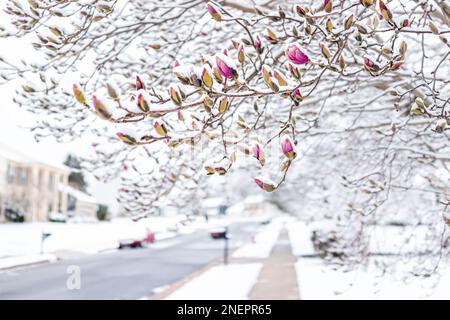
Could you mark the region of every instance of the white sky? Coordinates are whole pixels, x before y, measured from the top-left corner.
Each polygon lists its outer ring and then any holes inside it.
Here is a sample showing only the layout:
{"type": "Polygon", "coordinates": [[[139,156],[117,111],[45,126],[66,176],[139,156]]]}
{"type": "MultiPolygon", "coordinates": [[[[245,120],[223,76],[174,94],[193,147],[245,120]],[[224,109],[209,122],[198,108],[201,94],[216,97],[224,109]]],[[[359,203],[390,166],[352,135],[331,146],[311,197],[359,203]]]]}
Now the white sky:
{"type": "MultiPolygon", "coordinates": [[[[20,84],[16,81],[4,85],[0,85],[0,143],[10,146],[15,149],[46,162],[55,163],[62,163],[69,152],[80,155],[86,152],[90,145],[87,141],[80,140],[74,143],[66,144],[57,143],[53,138],[47,138],[37,143],[28,128],[32,125],[34,119],[33,115],[23,110],[13,103],[12,99],[16,89],[20,84]]],[[[29,43],[22,39],[0,39],[0,52],[1,56],[10,61],[18,61],[23,58],[30,61],[33,54],[33,49],[29,43]]],[[[117,203],[115,200],[116,191],[118,187],[118,183],[103,184],[96,181],[91,177],[87,177],[91,187],[89,191],[97,198],[100,203],[104,203],[109,205],[113,212],[117,212],[117,203]]],[[[0,18],[5,14],[1,13],[0,18]]]]}

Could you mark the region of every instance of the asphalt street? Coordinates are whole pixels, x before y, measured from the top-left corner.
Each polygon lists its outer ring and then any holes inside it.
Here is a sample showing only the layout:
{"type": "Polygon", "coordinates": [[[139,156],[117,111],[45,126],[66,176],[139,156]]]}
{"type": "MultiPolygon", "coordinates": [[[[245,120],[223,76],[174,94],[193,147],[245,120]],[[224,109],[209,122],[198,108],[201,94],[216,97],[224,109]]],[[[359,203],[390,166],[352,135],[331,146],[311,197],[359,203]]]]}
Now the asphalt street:
{"type": "MultiPolygon", "coordinates": [[[[81,258],[63,261],[37,266],[0,272],[0,299],[138,299],[150,296],[157,290],[169,285],[200,269],[207,264],[223,256],[223,240],[215,240],[210,237],[208,231],[200,231],[191,234],[183,235],[156,243],[149,248],[139,249],[130,249],[85,256],[81,258]],[[74,265],[80,272],[80,289],[69,289],[68,280],[73,270],[74,265]]],[[[231,225],[229,229],[232,236],[230,243],[230,248],[234,248],[250,240],[253,234],[260,226],[256,223],[241,223],[231,225]]]]}

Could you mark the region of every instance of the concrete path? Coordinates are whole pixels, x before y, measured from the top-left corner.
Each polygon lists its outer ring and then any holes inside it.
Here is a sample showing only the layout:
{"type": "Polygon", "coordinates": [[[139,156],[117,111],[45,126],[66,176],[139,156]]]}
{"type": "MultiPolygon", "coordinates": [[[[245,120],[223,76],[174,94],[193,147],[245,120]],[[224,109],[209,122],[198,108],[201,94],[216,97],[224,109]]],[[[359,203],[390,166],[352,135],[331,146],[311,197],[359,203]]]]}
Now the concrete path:
{"type": "Polygon", "coordinates": [[[291,247],[287,229],[282,229],[278,239],[273,248],[269,258],[265,259],[263,267],[256,283],[248,296],[252,300],[296,300],[300,299],[298,290],[297,277],[295,267],[296,257],[292,255],[291,247]]]}

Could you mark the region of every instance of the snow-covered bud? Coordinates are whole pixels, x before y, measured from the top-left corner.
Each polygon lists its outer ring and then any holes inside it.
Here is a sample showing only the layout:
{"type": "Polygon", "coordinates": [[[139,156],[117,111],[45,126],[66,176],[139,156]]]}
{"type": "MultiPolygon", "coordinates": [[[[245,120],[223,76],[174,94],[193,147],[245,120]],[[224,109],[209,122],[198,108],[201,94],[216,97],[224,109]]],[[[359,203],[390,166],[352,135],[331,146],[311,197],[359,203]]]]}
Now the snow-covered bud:
{"type": "Polygon", "coordinates": [[[182,104],[182,100],[180,91],[178,87],[179,86],[171,85],[168,90],[169,92],[170,98],[175,105],[179,106],[182,104]]]}
{"type": "Polygon", "coordinates": [[[282,141],[281,146],[283,154],[290,160],[291,160],[295,159],[296,155],[294,144],[290,138],[289,136],[285,136],[282,141]]]}
{"type": "Polygon", "coordinates": [[[332,5],[332,0],[324,0],[323,3],[323,8],[325,12],[330,13],[332,11],[333,3],[332,5]]]}
{"type": "Polygon", "coordinates": [[[104,103],[94,95],[92,98],[93,105],[98,115],[104,119],[109,120],[111,117],[111,115],[104,103]]]}
{"type": "Polygon", "coordinates": [[[219,53],[216,57],[216,65],[222,76],[223,76],[228,79],[232,79],[237,77],[237,72],[234,67],[234,65],[230,58],[225,55],[219,53]]]}
{"type": "Polygon", "coordinates": [[[220,98],[218,106],[218,109],[220,113],[225,113],[228,109],[230,104],[229,100],[227,96],[224,96],[220,98]]]}
{"type": "Polygon", "coordinates": [[[300,65],[305,64],[309,62],[309,57],[304,53],[302,51],[296,44],[290,44],[286,47],[285,52],[286,57],[292,62],[292,63],[300,65]]]}
{"type": "Polygon", "coordinates": [[[294,8],[294,13],[295,13],[300,16],[303,17],[307,14],[307,12],[304,8],[299,5],[295,5],[294,8]]]}
{"type": "Polygon", "coordinates": [[[372,72],[376,72],[379,71],[379,66],[375,64],[371,58],[367,56],[366,56],[363,58],[364,68],[367,70],[372,73],[372,72]]]}
{"type": "Polygon", "coordinates": [[[401,27],[402,27],[404,28],[409,26],[410,24],[410,22],[408,18],[406,18],[402,20],[401,23],[401,27]]]}
{"type": "Polygon", "coordinates": [[[331,56],[330,52],[328,48],[324,43],[320,43],[319,45],[322,53],[324,57],[328,60],[330,60],[331,56]]]}
{"type": "Polygon", "coordinates": [[[154,126],[155,131],[161,136],[167,136],[168,131],[167,130],[166,125],[165,127],[164,123],[160,123],[157,121],[155,121],[154,126]]]}
{"type": "Polygon", "coordinates": [[[214,67],[213,70],[213,75],[215,79],[218,83],[222,84],[224,80],[222,75],[221,73],[217,67],[214,67]]]}
{"type": "Polygon", "coordinates": [[[274,70],[273,69],[273,74],[275,78],[280,86],[287,86],[288,83],[287,82],[285,77],[280,71],[274,70]]]}
{"type": "Polygon", "coordinates": [[[120,132],[119,132],[116,134],[119,139],[123,142],[129,145],[136,145],[137,143],[136,139],[132,136],[132,135],[120,132]]]}
{"type": "Polygon", "coordinates": [[[263,50],[262,49],[262,43],[259,35],[256,35],[254,41],[254,43],[255,49],[258,54],[261,54],[263,50]]]}
{"type": "Polygon", "coordinates": [[[353,14],[351,14],[345,18],[344,22],[344,26],[345,30],[347,30],[351,28],[353,26],[354,18],[353,14]]]}
{"type": "Polygon", "coordinates": [[[294,101],[298,103],[299,102],[303,100],[303,98],[299,89],[297,88],[292,91],[291,96],[294,101]]]}
{"type": "Polygon", "coordinates": [[[392,14],[391,12],[387,7],[383,1],[384,0],[378,0],[379,8],[380,12],[382,16],[388,23],[392,24],[393,22],[392,18],[392,14]]]}
{"type": "Polygon", "coordinates": [[[75,97],[77,102],[83,105],[87,106],[87,101],[83,92],[78,86],[79,85],[74,84],[73,87],[73,91],[74,97],[75,97]]]}
{"type": "Polygon", "coordinates": [[[222,19],[221,14],[219,12],[218,8],[213,4],[209,2],[207,5],[207,9],[209,13],[212,17],[213,19],[217,21],[221,21],[222,19]]]}
{"type": "Polygon", "coordinates": [[[333,29],[333,24],[331,19],[329,17],[326,22],[326,30],[331,33],[333,29]]]}
{"type": "Polygon", "coordinates": [[[267,28],[267,34],[265,35],[264,36],[265,39],[272,44],[276,44],[278,41],[278,39],[275,33],[269,28],[267,28]]]}
{"type": "Polygon", "coordinates": [[[270,67],[266,65],[263,65],[262,68],[262,74],[263,78],[266,83],[267,84],[270,80],[271,75],[272,77],[272,71],[270,67]]]}
{"type": "Polygon", "coordinates": [[[118,101],[119,99],[118,89],[113,84],[109,83],[107,83],[107,90],[108,94],[114,101],[118,101]]]}
{"type": "Polygon", "coordinates": [[[261,166],[264,166],[265,162],[265,158],[264,153],[262,149],[259,144],[255,143],[252,149],[253,158],[254,157],[260,162],[261,166]]]}
{"type": "Polygon", "coordinates": [[[244,44],[240,44],[238,48],[237,54],[238,60],[241,64],[243,64],[245,60],[244,44]]]}
{"type": "Polygon", "coordinates": [[[288,67],[290,72],[295,79],[299,80],[301,78],[301,74],[298,68],[294,66],[291,64],[289,64],[288,67]]]}
{"type": "Polygon", "coordinates": [[[211,75],[208,70],[205,66],[203,66],[202,71],[202,81],[204,85],[210,89],[211,89],[213,84],[213,80],[211,75]]]}
{"type": "Polygon", "coordinates": [[[140,93],[138,94],[137,103],[138,107],[144,112],[148,112],[149,110],[149,105],[144,96],[142,93],[140,93]]]}
{"type": "Polygon", "coordinates": [[[360,2],[363,6],[368,7],[372,5],[373,4],[373,0],[360,0],[360,2]]]}
{"type": "Polygon", "coordinates": [[[227,172],[227,170],[223,167],[217,166],[219,167],[215,167],[214,169],[217,174],[221,175],[225,175],[227,172]]]}
{"type": "Polygon", "coordinates": [[[215,173],[215,169],[213,167],[209,166],[205,166],[204,169],[207,171],[207,175],[213,175],[215,173]]]}
{"type": "Polygon", "coordinates": [[[258,178],[254,178],[255,183],[262,189],[267,192],[273,192],[276,188],[276,184],[272,181],[270,179],[258,178]]]}
{"type": "Polygon", "coordinates": [[[183,112],[180,110],[177,111],[177,116],[179,121],[184,122],[185,120],[185,118],[183,112]]]}
{"type": "Polygon", "coordinates": [[[436,132],[441,133],[445,130],[447,129],[448,125],[447,120],[442,118],[437,120],[435,130],[436,132]]]}

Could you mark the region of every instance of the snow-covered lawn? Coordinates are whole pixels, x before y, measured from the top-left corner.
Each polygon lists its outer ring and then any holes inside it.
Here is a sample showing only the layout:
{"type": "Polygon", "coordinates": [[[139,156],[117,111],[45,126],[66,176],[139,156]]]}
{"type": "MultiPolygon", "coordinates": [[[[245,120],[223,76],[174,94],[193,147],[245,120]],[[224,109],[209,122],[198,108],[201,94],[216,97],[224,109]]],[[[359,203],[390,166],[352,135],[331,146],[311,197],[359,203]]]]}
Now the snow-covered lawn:
{"type": "Polygon", "coordinates": [[[225,266],[215,266],[183,286],[166,298],[169,300],[230,300],[241,300],[248,299],[248,295],[256,281],[262,267],[262,263],[249,263],[245,264],[232,264],[225,266]]]}
{"type": "Polygon", "coordinates": [[[394,265],[384,272],[375,266],[375,259],[372,259],[367,267],[362,266],[356,270],[346,272],[324,264],[323,260],[316,258],[300,258],[296,264],[300,295],[301,299],[417,299],[450,299],[450,267],[443,264],[439,270],[439,273],[426,278],[422,278],[414,277],[411,273],[407,278],[404,268],[403,262],[385,261],[394,265]]]}
{"type": "Polygon", "coordinates": [[[156,241],[173,237],[180,233],[187,233],[217,225],[223,223],[222,219],[211,219],[210,223],[202,222],[203,218],[199,218],[184,226],[179,223],[186,217],[180,215],[163,217],[152,217],[135,222],[127,218],[120,218],[114,219],[110,222],[86,223],[53,223],[47,222],[43,223],[5,224],[0,224],[0,259],[13,256],[35,255],[40,253],[41,232],[47,232],[52,234],[45,240],[44,253],[52,253],[60,251],[72,251],[82,253],[95,253],[116,248],[120,240],[131,238],[135,239],[144,238],[148,230],[155,231],[156,241]]]}
{"type": "Polygon", "coordinates": [[[293,254],[299,257],[296,266],[301,299],[443,299],[450,299],[450,262],[445,256],[441,259],[439,267],[436,272],[426,277],[417,277],[413,274],[420,272],[421,268],[433,269],[434,265],[429,263],[437,263],[438,257],[408,257],[413,252],[422,252],[426,249],[427,239],[426,235],[429,231],[427,226],[409,227],[404,228],[395,226],[375,226],[369,227],[370,243],[369,248],[372,253],[389,254],[394,254],[394,256],[382,257],[371,257],[367,265],[360,265],[350,271],[334,267],[318,257],[312,258],[304,257],[315,254],[310,238],[312,230],[318,229],[325,230],[334,228],[325,221],[320,221],[308,224],[301,221],[294,221],[287,226],[291,242],[293,254]]]}

